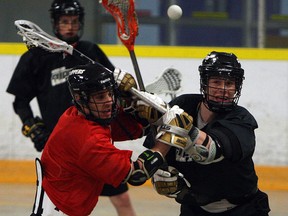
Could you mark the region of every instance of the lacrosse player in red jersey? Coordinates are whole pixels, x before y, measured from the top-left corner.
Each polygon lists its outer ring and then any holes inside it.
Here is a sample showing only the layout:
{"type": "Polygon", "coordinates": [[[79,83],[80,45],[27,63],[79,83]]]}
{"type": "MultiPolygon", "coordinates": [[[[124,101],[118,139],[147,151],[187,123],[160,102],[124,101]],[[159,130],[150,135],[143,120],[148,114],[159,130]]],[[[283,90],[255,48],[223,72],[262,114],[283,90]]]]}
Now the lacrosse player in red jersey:
{"type": "MultiPolygon", "coordinates": [[[[60,118],[49,138],[42,153],[41,159],[43,170],[43,182],[39,184],[38,188],[45,189],[41,192],[37,193],[36,199],[32,215],[61,215],[66,214],[70,216],[89,215],[97,203],[100,194],[105,183],[116,187],[126,182],[136,186],[143,184],[158,168],[164,161],[162,154],[168,152],[169,146],[165,144],[158,144],[151,150],[147,150],[142,153],[135,162],[131,162],[132,151],[128,150],[119,150],[113,145],[113,141],[121,141],[131,139],[136,139],[143,136],[143,119],[138,119],[137,115],[125,112],[117,103],[118,92],[128,91],[131,87],[135,86],[135,80],[131,77],[121,82],[118,89],[114,79],[113,74],[109,69],[97,64],[89,64],[89,65],[74,67],[68,77],[68,85],[75,105],[66,110],[60,118]],[[121,125],[125,125],[124,131],[121,125]],[[126,131],[125,130],[129,131],[129,137],[126,131]]],[[[39,172],[37,176],[42,176],[39,172]]]]}
{"type": "MultiPolygon", "coordinates": [[[[22,133],[27,137],[31,139],[34,144],[35,149],[41,153],[49,136],[61,115],[66,109],[72,105],[72,99],[68,89],[66,81],[67,71],[75,66],[86,64],[87,62],[70,55],[61,53],[50,53],[39,48],[35,47],[29,50],[21,56],[7,89],[8,93],[15,95],[15,99],[13,105],[15,112],[20,118],[23,124],[22,133]],[[30,102],[36,97],[42,118],[35,116],[31,107],[30,102]]],[[[49,11],[54,34],[60,39],[75,47],[78,50],[93,60],[103,65],[107,68],[113,71],[115,67],[97,44],[86,41],[80,40],[83,33],[84,25],[84,9],[77,0],[54,0],[49,11]]],[[[122,184],[118,189],[106,184],[101,195],[109,197],[116,210],[119,216],[135,216],[135,212],[131,203],[129,196],[127,184],[122,184]]]]}
{"type": "MultiPolygon", "coordinates": [[[[160,128],[157,139],[172,146],[170,150],[165,157],[169,166],[158,170],[153,177],[153,183],[158,193],[176,199],[181,205],[181,211],[180,216],[260,216],[267,216],[270,210],[267,194],[258,189],[258,178],[256,174],[252,158],[255,148],[255,135],[254,131],[258,126],[256,121],[249,111],[237,104],[241,94],[242,84],[244,77],[244,72],[236,56],[230,53],[212,51],[203,61],[199,67],[201,90],[201,94],[185,94],[177,97],[170,102],[170,106],[177,105],[185,111],[165,127],[160,128]],[[191,120],[182,121],[183,117],[191,120]],[[187,125],[189,121],[193,123],[187,125]]],[[[143,146],[150,147],[154,137],[148,136],[143,146]]]]}

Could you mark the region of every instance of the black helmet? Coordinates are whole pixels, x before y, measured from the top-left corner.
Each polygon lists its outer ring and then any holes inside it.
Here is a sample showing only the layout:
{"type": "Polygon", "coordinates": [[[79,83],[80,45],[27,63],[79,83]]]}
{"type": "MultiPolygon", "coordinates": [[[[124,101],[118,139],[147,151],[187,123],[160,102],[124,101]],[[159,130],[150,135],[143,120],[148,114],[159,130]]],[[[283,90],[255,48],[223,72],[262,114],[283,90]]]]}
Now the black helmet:
{"type": "Polygon", "coordinates": [[[229,53],[212,51],[210,54],[208,54],[199,67],[200,77],[200,90],[203,95],[205,103],[209,109],[214,112],[224,112],[232,110],[237,104],[241,93],[242,85],[244,78],[244,71],[241,66],[237,58],[233,53],[229,53]],[[235,80],[236,90],[233,99],[232,97],[232,102],[228,103],[221,102],[221,103],[216,102],[209,99],[208,90],[209,90],[208,81],[210,77],[219,77],[225,79],[231,79],[235,80]]]}
{"type": "MultiPolygon", "coordinates": [[[[116,102],[117,98],[116,91],[117,86],[114,80],[113,73],[108,69],[98,64],[86,64],[88,65],[74,67],[70,72],[68,78],[68,86],[73,99],[74,103],[79,111],[85,115],[87,119],[98,122],[99,123],[105,125],[110,123],[112,119],[116,116],[116,102]],[[112,104],[111,117],[105,118],[96,117],[91,112],[98,112],[98,116],[100,116],[101,111],[97,110],[92,110],[88,103],[91,104],[90,97],[92,93],[94,94],[103,90],[107,90],[111,91],[111,94],[113,99],[112,104]],[[89,110],[89,114],[84,112],[83,107],[89,110]]],[[[95,105],[100,104],[100,102],[94,101],[95,105]]]]}
{"type": "Polygon", "coordinates": [[[54,0],[49,11],[50,11],[50,15],[54,33],[56,36],[62,40],[64,40],[68,43],[74,43],[78,41],[82,35],[83,34],[84,18],[84,9],[77,0],[54,0]],[[77,36],[72,38],[66,39],[68,38],[64,38],[59,34],[58,30],[58,27],[57,27],[60,16],[64,16],[62,15],[79,16],[80,28],[77,36]]]}

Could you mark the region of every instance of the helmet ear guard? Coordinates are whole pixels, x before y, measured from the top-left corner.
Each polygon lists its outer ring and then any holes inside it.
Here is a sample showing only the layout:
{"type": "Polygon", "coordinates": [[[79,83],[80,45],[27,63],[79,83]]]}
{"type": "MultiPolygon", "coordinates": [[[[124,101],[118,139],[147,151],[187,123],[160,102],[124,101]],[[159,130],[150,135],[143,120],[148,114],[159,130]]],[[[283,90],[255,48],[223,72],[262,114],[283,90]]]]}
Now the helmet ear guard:
{"type": "Polygon", "coordinates": [[[235,54],[231,53],[219,52],[213,51],[208,54],[199,67],[200,77],[200,89],[203,96],[204,102],[208,109],[214,112],[224,112],[231,111],[238,103],[239,98],[241,94],[242,85],[244,78],[244,71],[241,67],[241,65],[237,58],[235,54]],[[235,80],[235,93],[231,103],[216,102],[211,100],[209,100],[209,96],[208,92],[209,88],[208,82],[211,77],[217,77],[230,80],[235,80]]]}
{"type": "Polygon", "coordinates": [[[88,97],[85,92],[80,92],[76,94],[73,94],[73,100],[74,104],[77,104],[83,106],[87,106],[89,98],[88,97]]]}

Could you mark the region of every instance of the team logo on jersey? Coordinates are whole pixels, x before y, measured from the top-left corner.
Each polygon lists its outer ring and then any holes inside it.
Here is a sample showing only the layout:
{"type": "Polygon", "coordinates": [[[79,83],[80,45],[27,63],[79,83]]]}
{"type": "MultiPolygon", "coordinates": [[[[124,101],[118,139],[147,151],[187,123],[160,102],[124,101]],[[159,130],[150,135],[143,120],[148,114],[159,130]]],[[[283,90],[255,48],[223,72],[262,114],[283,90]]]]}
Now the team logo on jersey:
{"type": "Polygon", "coordinates": [[[82,73],[86,70],[84,69],[75,69],[71,71],[70,75],[73,74],[84,74],[82,73]]]}
{"type": "Polygon", "coordinates": [[[70,69],[66,69],[66,67],[59,67],[61,68],[57,68],[51,71],[51,85],[54,86],[61,84],[66,82],[66,79],[69,74],[70,69]]]}

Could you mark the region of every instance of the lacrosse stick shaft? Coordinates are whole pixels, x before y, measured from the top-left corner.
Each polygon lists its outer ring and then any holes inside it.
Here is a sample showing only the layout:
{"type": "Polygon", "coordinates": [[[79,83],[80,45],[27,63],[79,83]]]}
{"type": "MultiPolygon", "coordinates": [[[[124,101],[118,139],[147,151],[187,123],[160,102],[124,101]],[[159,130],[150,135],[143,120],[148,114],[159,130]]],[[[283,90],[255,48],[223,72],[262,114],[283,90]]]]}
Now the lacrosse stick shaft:
{"type": "Polygon", "coordinates": [[[134,50],[135,39],[138,34],[138,22],[137,15],[135,9],[134,0],[100,0],[104,8],[114,17],[117,27],[117,35],[120,40],[124,46],[128,49],[130,56],[134,69],[139,87],[140,91],[145,91],[145,87],[143,81],[137,61],[136,56],[134,50]]]}
{"type": "MultiPolygon", "coordinates": [[[[81,59],[85,59],[90,63],[95,64],[96,62],[87,56],[85,55],[81,52],[74,48],[73,51],[72,55],[73,55],[78,58],[81,59]]],[[[98,62],[97,64],[99,64],[98,62]]]]}
{"type": "Polygon", "coordinates": [[[148,98],[138,90],[134,88],[131,88],[130,91],[133,95],[137,97],[148,104],[149,105],[158,110],[159,112],[164,113],[167,111],[166,108],[165,108],[149,98],[148,98]]]}
{"type": "Polygon", "coordinates": [[[130,55],[133,65],[137,80],[139,87],[139,88],[141,91],[145,91],[145,87],[143,81],[140,71],[136,56],[134,50],[130,50],[132,51],[129,51],[130,55]]]}

